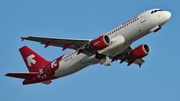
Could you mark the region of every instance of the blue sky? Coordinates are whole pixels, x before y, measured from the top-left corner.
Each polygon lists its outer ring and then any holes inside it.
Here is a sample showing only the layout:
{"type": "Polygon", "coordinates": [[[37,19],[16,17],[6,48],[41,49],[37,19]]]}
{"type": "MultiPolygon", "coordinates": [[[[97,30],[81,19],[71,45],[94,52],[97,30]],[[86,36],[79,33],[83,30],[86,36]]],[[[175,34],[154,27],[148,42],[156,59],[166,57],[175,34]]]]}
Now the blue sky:
{"type": "Polygon", "coordinates": [[[117,0],[100,0],[96,1],[84,0],[78,0],[74,1],[70,0],[55,0],[51,1],[45,0],[0,0],[0,44],[1,48],[0,53],[1,66],[0,77],[1,84],[0,89],[1,89],[0,100],[5,101],[50,101],[48,100],[57,101],[125,101],[180,101],[180,66],[179,61],[180,57],[179,22],[180,15],[179,11],[180,7],[177,5],[177,1],[173,0],[167,2],[163,0],[147,0],[149,1],[141,0],[132,1],[126,0],[127,1],[117,0]],[[116,26],[137,15],[145,10],[151,9],[152,8],[161,8],[169,11],[173,14],[171,18],[163,28],[163,29],[156,33],[152,33],[137,41],[132,44],[133,47],[146,43],[151,47],[151,53],[145,58],[146,62],[143,64],[142,68],[138,68],[138,66],[134,65],[127,67],[125,63],[119,65],[119,62],[115,62],[109,67],[98,65],[88,67],[74,74],[53,81],[50,85],[36,84],[23,86],[20,79],[11,78],[3,76],[8,72],[26,72],[28,71],[24,63],[18,50],[22,46],[26,45],[30,47],[48,60],[52,60],[65,53],[66,53],[72,50],[61,51],[61,48],[55,47],[49,47],[45,49],[44,46],[34,42],[26,41],[21,43],[20,36],[41,36],[67,38],[86,38],[84,39],[94,38],[116,26]]]}

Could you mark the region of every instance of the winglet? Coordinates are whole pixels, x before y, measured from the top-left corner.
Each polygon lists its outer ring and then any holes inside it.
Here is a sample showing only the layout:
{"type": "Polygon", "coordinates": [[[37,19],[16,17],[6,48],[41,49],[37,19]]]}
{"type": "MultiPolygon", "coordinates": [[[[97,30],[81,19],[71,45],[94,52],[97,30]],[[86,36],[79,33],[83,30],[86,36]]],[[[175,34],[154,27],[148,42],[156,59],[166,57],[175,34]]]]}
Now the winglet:
{"type": "Polygon", "coordinates": [[[22,41],[22,43],[25,39],[25,37],[20,37],[22,41]]]}
{"type": "Polygon", "coordinates": [[[139,68],[141,68],[142,64],[139,64],[139,68]]]}

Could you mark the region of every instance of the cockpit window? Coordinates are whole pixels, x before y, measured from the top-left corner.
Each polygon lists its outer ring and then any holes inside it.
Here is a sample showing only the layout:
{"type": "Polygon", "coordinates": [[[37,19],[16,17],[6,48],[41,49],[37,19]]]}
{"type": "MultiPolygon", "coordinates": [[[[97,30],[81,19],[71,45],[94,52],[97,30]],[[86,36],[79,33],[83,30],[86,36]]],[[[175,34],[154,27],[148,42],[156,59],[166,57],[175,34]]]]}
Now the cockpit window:
{"type": "Polygon", "coordinates": [[[150,13],[152,14],[155,13],[159,11],[163,11],[159,9],[160,10],[154,10],[150,13]]]}

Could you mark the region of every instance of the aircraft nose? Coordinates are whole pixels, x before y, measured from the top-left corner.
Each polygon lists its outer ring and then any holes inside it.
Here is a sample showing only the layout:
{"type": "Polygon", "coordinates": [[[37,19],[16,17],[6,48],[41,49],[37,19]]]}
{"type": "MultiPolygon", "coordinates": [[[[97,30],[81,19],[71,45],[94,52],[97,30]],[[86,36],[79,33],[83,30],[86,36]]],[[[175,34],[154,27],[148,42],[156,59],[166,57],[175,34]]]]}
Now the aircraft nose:
{"type": "Polygon", "coordinates": [[[168,21],[171,17],[171,13],[168,11],[164,11],[164,16],[166,21],[168,21]]]}

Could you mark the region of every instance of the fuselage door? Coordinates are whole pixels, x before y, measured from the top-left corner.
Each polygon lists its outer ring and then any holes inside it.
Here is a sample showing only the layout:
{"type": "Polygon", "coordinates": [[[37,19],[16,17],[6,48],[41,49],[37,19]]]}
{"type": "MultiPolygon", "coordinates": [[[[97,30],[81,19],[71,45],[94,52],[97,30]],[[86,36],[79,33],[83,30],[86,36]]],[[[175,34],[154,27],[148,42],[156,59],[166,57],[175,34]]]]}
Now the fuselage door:
{"type": "Polygon", "coordinates": [[[142,23],[144,23],[146,21],[145,16],[145,12],[143,12],[140,17],[141,24],[142,23]]]}

